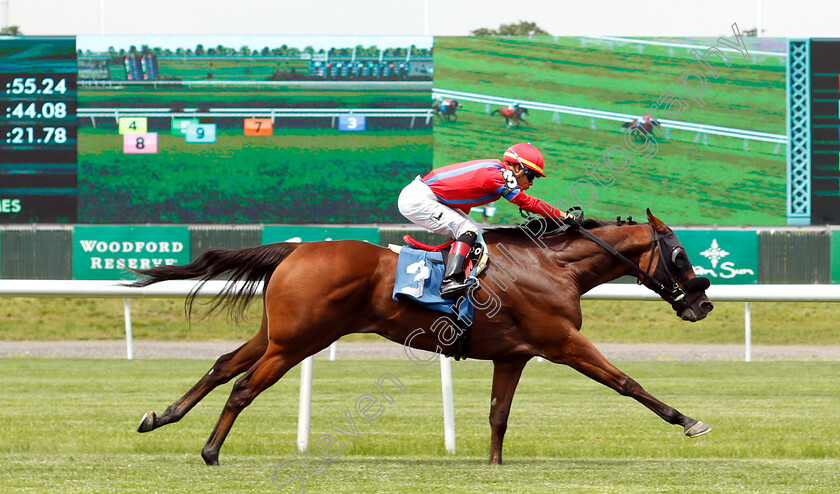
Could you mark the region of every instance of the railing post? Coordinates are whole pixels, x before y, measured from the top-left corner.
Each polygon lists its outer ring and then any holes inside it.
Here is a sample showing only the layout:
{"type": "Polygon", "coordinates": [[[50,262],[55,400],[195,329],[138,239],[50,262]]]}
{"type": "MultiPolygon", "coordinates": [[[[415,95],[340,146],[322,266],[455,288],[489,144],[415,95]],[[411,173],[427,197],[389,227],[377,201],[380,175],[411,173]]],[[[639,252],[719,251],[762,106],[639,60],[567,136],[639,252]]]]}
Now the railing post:
{"type": "Polygon", "coordinates": [[[124,302],[124,313],[125,327],[126,349],[126,358],[129,360],[133,359],[133,337],[132,333],[131,312],[130,299],[125,297],[124,302]]]}
{"type": "Polygon", "coordinates": [[[451,370],[451,363],[449,357],[441,356],[440,361],[444,421],[445,443],[445,449],[451,454],[456,454],[456,443],[454,413],[453,388],[451,370]]]}
{"type": "Polygon", "coordinates": [[[751,302],[745,302],[745,362],[751,362],[751,302]]]}
{"type": "Polygon", "coordinates": [[[308,450],[309,444],[311,413],[312,380],[313,376],[313,357],[309,356],[301,362],[299,407],[298,424],[297,441],[298,451],[303,452],[308,450]]]}

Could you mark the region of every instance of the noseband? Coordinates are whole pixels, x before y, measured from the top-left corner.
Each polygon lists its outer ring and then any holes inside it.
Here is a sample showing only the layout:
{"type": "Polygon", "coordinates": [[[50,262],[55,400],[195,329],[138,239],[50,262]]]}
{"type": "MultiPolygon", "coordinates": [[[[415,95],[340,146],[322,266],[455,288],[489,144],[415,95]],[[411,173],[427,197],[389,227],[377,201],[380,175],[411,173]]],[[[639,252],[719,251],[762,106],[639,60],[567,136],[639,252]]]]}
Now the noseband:
{"type": "MultiPolygon", "coordinates": [[[[650,261],[646,270],[643,269],[591,232],[582,227],[577,227],[577,231],[602,247],[619,260],[626,264],[638,274],[640,283],[651,289],[669,303],[676,312],[680,313],[691,306],[702,294],[690,301],[686,301],[686,293],[679,285],[669,266],[673,265],[681,270],[677,275],[681,275],[690,268],[687,258],[674,233],[662,235],[650,224],[652,235],[650,261]],[[649,273],[657,245],[659,249],[659,261],[652,275],[649,273]],[[667,254],[672,259],[666,259],[667,254]]],[[[710,281],[704,277],[693,283],[689,282],[701,292],[708,288],[710,281]]]]}

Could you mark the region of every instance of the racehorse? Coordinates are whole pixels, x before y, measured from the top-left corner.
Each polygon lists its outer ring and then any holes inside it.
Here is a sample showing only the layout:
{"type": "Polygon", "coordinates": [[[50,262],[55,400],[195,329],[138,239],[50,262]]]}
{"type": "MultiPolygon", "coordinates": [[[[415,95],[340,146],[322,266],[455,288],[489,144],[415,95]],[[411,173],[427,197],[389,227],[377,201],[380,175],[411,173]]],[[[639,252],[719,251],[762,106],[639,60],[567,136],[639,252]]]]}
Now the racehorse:
{"type": "Polygon", "coordinates": [[[642,132],[635,132],[635,137],[637,141],[646,142],[649,136],[655,138],[654,129],[656,127],[661,128],[661,126],[657,120],[651,117],[647,122],[640,124],[638,119],[630,122],[626,122],[622,124],[622,128],[627,129],[637,129],[642,132]]]}
{"type": "Polygon", "coordinates": [[[528,114],[527,108],[518,107],[512,110],[508,107],[502,107],[504,108],[493,110],[490,115],[498,114],[505,118],[506,126],[511,127],[517,127],[521,124],[526,123],[523,116],[528,114]]]}
{"type": "MultiPolygon", "coordinates": [[[[474,294],[476,306],[466,356],[493,361],[494,367],[490,406],[491,445],[489,464],[502,464],[502,445],[513,396],[525,365],[535,355],[570,367],[626,396],[634,398],[668,423],[682,426],[686,436],[695,437],[709,432],[712,428],[661,402],[609,362],[582,333],[581,295],[594,287],[629,273],[661,296],[684,321],[701,321],[714,307],[705,294],[710,280],[696,277],[685,252],[672,230],[647,210],[649,223],[583,221],[580,229],[565,228],[546,220],[532,221],[520,226],[489,229],[483,234],[491,255],[479,289],[474,294]],[[495,297],[494,311],[485,310],[495,297]]],[[[143,416],[138,432],[147,432],[178,421],[211,390],[244,372],[234,385],[225,406],[201,454],[207,465],[218,465],[220,449],[239,413],[259,395],[305,358],[325,348],[340,337],[350,333],[376,333],[411,348],[452,353],[451,330],[440,327],[440,315],[409,301],[391,299],[398,256],[390,250],[365,242],[348,240],[327,242],[279,243],[237,250],[212,247],[184,266],[162,265],[136,272],[148,276],[129,285],[140,287],[167,280],[196,278],[203,282],[224,275],[229,281],[211,305],[211,309],[226,306],[235,315],[241,315],[261,284],[264,304],[261,325],[257,334],[233,352],[222,356],[195,386],[158,416],[150,411],[143,416]]],[[[188,313],[199,288],[187,298],[188,313]]]]}
{"type": "Polygon", "coordinates": [[[461,107],[460,103],[456,100],[449,100],[451,101],[449,105],[448,104],[442,112],[441,109],[441,103],[437,101],[433,104],[434,114],[442,120],[440,121],[456,121],[457,119],[456,110],[461,107]]]}

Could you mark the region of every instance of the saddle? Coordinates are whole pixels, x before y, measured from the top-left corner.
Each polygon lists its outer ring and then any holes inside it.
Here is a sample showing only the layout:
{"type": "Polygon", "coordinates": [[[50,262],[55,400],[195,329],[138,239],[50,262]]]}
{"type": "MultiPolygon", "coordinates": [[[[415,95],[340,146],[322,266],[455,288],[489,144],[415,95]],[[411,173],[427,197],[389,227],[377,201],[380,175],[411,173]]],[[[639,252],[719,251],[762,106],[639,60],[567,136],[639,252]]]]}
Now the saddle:
{"type": "MultiPolygon", "coordinates": [[[[467,277],[477,277],[486,269],[489,258],[489,251],[481,235],[479,237],[471,250],[467,260],[465,262],[465,273],[467,277]]],[[[404,235],[403,239],[409,247],[429,252],[441,252],[444,265],[448,256],[448,249],[455,240],[454,238],[444,243],[436,246],[429,245],[416,240],[409,235],[404,235]]],[[[403,247],[393,244],[389,244],[389,248],[394,252],[399,254],[403,247]]]]}
{"type": "MultiPolygon", "coordinates": [[[[453,307],[453,300],[440,299],[439,290],[448,253],[447,249],[455,239],[435,247],[417,241],[407,235],[402,238],[408,246],[389,245],[390,250],[400,255],[394,289],[392,296],[396,301],[401,297],[406,297],[427,308],[455,315],[455,321],[459,329],[458,335],[450,346],[443,353],[458,360],[466,359],[468,350],[473,308],[468,296],[457,301],[461,306],[453,307]],[[402,278],[407,273],[409,278],[402,278]]],[[[489,258],[487,246],[480,236],[465,262],[466,277],[474,280],[476,286],[473,290],[480,288],[477,276],[486,269],[489,258]]]]}

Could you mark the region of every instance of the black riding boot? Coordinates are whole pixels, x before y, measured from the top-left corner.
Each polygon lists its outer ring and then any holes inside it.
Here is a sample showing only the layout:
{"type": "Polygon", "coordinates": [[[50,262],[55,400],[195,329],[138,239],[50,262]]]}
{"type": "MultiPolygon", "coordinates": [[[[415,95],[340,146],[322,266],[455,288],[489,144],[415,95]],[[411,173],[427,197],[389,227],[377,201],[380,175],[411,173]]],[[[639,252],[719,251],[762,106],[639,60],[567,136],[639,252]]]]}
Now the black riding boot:
{"type": "Polygon", "coordinates": [[[472,284],[466,283],[463,271],[464,262],[477,237],[476,233],[468,232],[459,237],[457,241],[452,244],[447,260],[443,279],[441,285],[440,292],[441,298],[457,298],[467,293],[472,284]]]}

